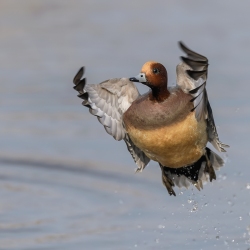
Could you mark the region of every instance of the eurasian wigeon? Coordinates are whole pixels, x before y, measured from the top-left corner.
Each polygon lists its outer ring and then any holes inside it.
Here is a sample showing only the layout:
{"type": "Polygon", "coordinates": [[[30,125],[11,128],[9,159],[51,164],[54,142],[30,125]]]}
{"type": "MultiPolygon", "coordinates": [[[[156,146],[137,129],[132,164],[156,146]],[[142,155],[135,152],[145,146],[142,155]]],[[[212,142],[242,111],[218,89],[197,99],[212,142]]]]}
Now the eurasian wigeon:
{"type": "Polygon", "coordinates": [[[208,141],[219,151],[223,153],[228,145],[220,143],[206,89],[208,62],[207,58],[187,48],[181,41],[180,48],[186,53],[188,57],[181,57],[182,61],[177,67],[177,86],[168,88],[168,78],[166,68],[161,64],[154,61],[145,62],[138,76],[130,78],[117,78],[108,80],[98,84],[91,84],[85,85],[85,78],[81,79],[84,72],[83,66],[74,77],[74,89],[79,92],[78,97],[83,99],[82,104],[89,108],[90,113],[96,116],[107,132],[117,140],[124,140],[130,153],[138,167],[136,171],[142,171],[151,159],[158,162],[162,171],[162,180],[170,195],[176,195],[173,189],[174,185],[188,187],[190,183],[194,184],[199,191],[203,186],[202,181],[216,179],[215,171],[224,165],[222,158],[206,147],[208,141]],[[140,82],[150,88],[148,93],[141,96],[133,82],[140,82]]]}

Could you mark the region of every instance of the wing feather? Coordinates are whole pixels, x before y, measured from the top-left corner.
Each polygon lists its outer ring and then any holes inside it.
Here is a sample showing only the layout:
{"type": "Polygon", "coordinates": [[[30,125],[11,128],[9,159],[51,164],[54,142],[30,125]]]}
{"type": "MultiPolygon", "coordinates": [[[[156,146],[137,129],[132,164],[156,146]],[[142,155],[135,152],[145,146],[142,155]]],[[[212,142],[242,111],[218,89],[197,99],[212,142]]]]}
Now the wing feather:
{"type": "Polygon", "coordinates": [[[194,103],[194,108],[190,111],[194,111],[197,122],[203,119],[207,120],[208,139],[211,143],[217,150],[221,152],[226,152],[225,147],[229,147],[229,146],[220,142],[216,128],[211,107],[209,103],[206,88],[207,75],[208,67],[208,60],[206,57],[199,54],[193,51],[188,48],[181,42],[179,44],[181,48],[187,55],[187,57],[181,57],[183,62],[177,65],[177,83],[182,90],[186,93],[188,93],[194,97],[190,100],[194,103]]]}
{"type": "Polygon", "coordinates": [[[205,90],[207,77],[208,61],[206,57],[199,54],[189,49],[181,42],[179,44],[181,48],[187,55],[187,57],[181,57],[183,62],[177,66],[177,83],[182,89],[186,93],[190,93],[193,97],[194,106],[195,114],[196,118],[198,121],[202,119],[207,119],[206,104],[205,90]]]}
{"type": "Polygon", "coordinates": [[[219,151],[222,152],[226,152],[225,148],[228,148],[229,146],[229,145],[222,143],[219,139],[219,138],[215,124],[213,116],[212,109],[210,105],[209,101],[207,101],[207,105],[208,117],[207,122],[208,138],[209,142],[219,151]]]}
{"type": "Polygon", "coordinates": [[[128,150],[132,156],[140,171],[147,165],[150,160],[140,149],[136,147],[130,138],[125,129],[123,125],[122,117],[124,113],[130,106],[134,100],[138,98],[139,93],[133,82],[126,78],[116,78],[104,81],[99,84],[90,84],[86,85],[86,81],[85,78],[81,79],[84,72],[84,68],[81,68],[78,72],[74,78],[73,83],[75,84],[74,89],[79,92],[78,98],[79,96],[83,100],[82,104],[89,108],[89,112],[93,115],[97,116],[98,121],[103,125],[107,133],[113,136],[115,140],[124,140],[127,146],[128,150]]]}
{"type": "Polygon", "coordinates": [[[132,157],[137,165],[137,169],[136,172],[140,172],[146,167],[150,160],[145,154],[143,151],[142,151],[137,147],[134,144],[128,135],[127,133],[125,136],[125,142],[127,146],[128,150],[130,153],[132,157]]]}

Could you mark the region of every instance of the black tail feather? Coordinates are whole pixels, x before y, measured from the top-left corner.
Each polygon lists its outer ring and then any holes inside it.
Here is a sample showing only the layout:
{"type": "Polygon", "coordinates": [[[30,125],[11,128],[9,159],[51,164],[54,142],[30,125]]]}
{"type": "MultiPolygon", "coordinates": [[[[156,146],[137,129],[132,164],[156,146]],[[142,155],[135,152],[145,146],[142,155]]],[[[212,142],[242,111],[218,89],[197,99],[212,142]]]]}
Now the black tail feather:
{"type": "Polygon", "coordinates": [[[179,168],[168,168],[170,167],[160,165],[162,172],[162,178],[164,186],[166,187],[170,195],[175,195],[175,191],[174,193],[173,188],[176,184],[179,188],[183,186],[188,188],[189,185],[192,184],[199,190],[203,188],[203,181],[207,181],[209,178],[210,182],[216,179],[215,169],[216,171],[225,164],[221,157],[208,148],[206,148],[205,153],[198,161],[191,165],[179,168]]]}

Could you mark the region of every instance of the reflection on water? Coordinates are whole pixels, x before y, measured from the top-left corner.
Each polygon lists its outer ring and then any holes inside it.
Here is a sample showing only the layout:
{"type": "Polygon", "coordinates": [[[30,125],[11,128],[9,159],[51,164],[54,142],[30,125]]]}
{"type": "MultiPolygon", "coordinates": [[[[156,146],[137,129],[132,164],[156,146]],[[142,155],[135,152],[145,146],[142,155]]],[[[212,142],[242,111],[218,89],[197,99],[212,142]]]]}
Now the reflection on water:
{"type": "MultiPolygon", "coordinates": [[[[212,1],[199,3],[192,0],[188,4],[184,1],[130,2],[107,1],[103,3],[92,1],[13,1],[0,2],[0,18],[2,26],[0,52],[1,50],[0,139],[0,249],[171,249],[246,249],[250,247],[249,160],[248,148],[249,136],[249,73],[248,60],[250,36],[248,30],[248,2],[234,3],[212,1]],[[217,180],[204,186],[204,190],[200,192],[195,189],[177,191],[177,198],[169,197],[161,182],[161,175],[158,166],[152,162],[141,174],[134,174],[135,165],[124,143],[114,141],[80,103],[73,90],[72,78],[80,66],[86,65],[86,76],[89,82],[99,82],[112,77],[129,77],[135,75],[145,61],[153,59],[164,63],[169,70],[170,85],[175,82],[175,67],[181,54],[176,42],[182,39],[190,47],[207,56],[210,60],[208,90],[221,140],[231,145],[227,158],[227,163],[217,175],[217,180]]],[[[142,92],[147,89],[139,86],[142,92]]]]}

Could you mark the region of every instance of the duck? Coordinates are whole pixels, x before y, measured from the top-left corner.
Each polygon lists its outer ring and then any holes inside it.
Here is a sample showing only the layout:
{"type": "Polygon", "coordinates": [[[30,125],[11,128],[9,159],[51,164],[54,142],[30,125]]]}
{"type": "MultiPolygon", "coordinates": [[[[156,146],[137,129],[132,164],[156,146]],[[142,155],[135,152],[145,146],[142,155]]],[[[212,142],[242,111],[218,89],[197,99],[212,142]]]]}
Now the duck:
{"type": "Polygon", "coordinates": [[[189,49],[183,42],[179,42],[179,46],[186,56],[181,56],[181,61],[176,68],[176,86],[168,86],[168,76],[166,68],[160,63],[155,61],[149,61],[144,64],[139,74],[129,78],[114,78],[104,81],[99,84],[86,84],[86,78],[82,78],[86,69],[82,66],[73,79],[74,88],[78,93],[78,97],[82,99],[82,104],[89,109],[90,114],[95,115],[108,134],[118,141],[124,140],[128,150],[137,166],[136,172],[141,172],[151,161],[156,161],[160,166],[163,184],[170,195],[177,196],[174,190],[175,186],[188,188],[192,184],[199,190],[203,189],[203,183],[208,181],[212,182],[216,177],[215,171],[220,169],[225,163],[222,158],[207,146],[208,141],[218,152],[226,152],[225,148],[230,146],[220,141],[213,116],[212,109],[209,102],[206,87],[208,71],[208,58],[189,49]],[[149,87],[149,91],[141,96],[134,82],[140,83],[149,87]]]}

